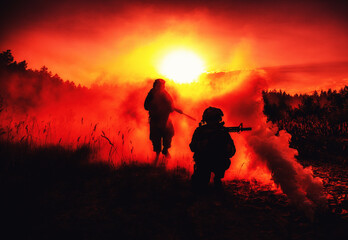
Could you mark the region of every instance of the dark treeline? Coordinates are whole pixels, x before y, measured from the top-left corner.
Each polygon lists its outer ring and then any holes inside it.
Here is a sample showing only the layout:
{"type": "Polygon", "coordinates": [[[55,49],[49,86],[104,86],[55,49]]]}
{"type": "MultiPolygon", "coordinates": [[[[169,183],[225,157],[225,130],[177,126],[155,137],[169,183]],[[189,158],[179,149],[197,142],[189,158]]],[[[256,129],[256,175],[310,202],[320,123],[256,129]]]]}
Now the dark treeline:
{"type": "MultiPolygon", "coordinates": [[[[285,130],[292,135],[290,146],[299,150],[299,159],[321,160],[327,162],[335,162],[346,163],[348,154],[348,85],[340,90],[316,91],[312,94],[290,95],[282,91],[263,91],[264,108],[264,112],[268,119],[279,127],[280,130],[285,130]]],[[[61,113],[66,110],[59,110],[57,109],[75,106],[80,111],[84,106],[88,106],[88,109],[99,109],[98,104],[93,105],[92,102],[96,103],[104,100],[105,88],[102,92],[100,88],[91,89],[78,85],[77,87],[73,82],[63,81],[57,74],[53,75],[44,65],[40,70],[27,69],[27,61],[15,62],[11,50],[0,52],[0,112],[10,106],[23,113],[27,113],[32,109],[48,108],[61,113]]]]}
{"type": "Polygon", "coordinates": [[[53,75],[45,65],[39,70],[27,69],[27,61],[18,62],[14,60],[11,50],[0,52],[0,111],[7,106],[15,107],[18,111],[25,112],[31,109],[44,105],[46,106],[52,103],[58,102],[77,102],[76,96],[86,95],[89,91],[86,87],[76,86],[73,82],[67,81],[63,81],[57,74],[53,75]]]}
{"type": "Polygon", "coordinates": [[[298,149],[300,158],[315,160],[322,160],[332,162],[347,162],[346,157],[348,154],[348,85],[338,91],[329,89],[328,91],[315,92],[311,94],[290,95],[282,91],[263,91],[264,107],[264,112],[268,119],[279,127],[279,130],[285,130],[292,135],[291,142],[291,146],[298,149]]]}

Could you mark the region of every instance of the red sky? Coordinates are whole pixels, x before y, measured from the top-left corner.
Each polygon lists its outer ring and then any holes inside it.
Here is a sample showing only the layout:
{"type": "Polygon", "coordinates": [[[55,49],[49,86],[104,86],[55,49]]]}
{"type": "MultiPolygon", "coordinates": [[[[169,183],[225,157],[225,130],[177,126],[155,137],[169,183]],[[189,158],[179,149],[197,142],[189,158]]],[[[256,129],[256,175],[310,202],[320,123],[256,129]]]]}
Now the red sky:
{"type": "MultiPolygon", "coordinates": [[[[87,134],[92,128],[98,137],[102,132],[116,140],[124,136],[114,129],[121,129],[131,137],[130,147],[134,153],[143,155],[151,150],[149,141],[143,142],[148,137],[146,112],[141,108],[147,91],[153,82],[148,80],[159,77],[158,65],[168,52],[177,49],[185,49],[195,52],[205,63],[208,74],[204,81],[185,86],[176,92],[171,84],[166,85],[178,106],[198,119],[207,106],[221,107],[225,113],[224,119],[228,125],[243,123],[254,128],[252,132],[233,136],[238,150],[231,170],[234,175],[245,165],[240,177],[271,177],[270,172],[275,172],[273,179],[299,205],[306,203],[314,189],[321,191],[321,182],[312,178],[311,170],[303,169],[295,160],[296,150],[289,148],[289,134],[281,130],[279,137],[275,136],[276,129],[268,124],[262,110],[261,91],[266,88],[279,88],[294,93],[326,88],[340,88],[347,84],[348,74],[348,18],[345,5],[337,2],[333,4],[328,1],[259,1],[207,1],[138,1],[100,1],[86,0],[50,2],[41,0],[28,1],[14,0],[7,4],[0,17],[0,50],[11,49],[17,61],[27,60],[29,67],[38,69],[44,65],[65,80],[88,86],[94,83],[115,83],[114,87],[99,88],[104,90],[98,93],[99,86],[92,87],[91,97],[81,89],[81,100],[78,94],[61,94],[59,101],[54,99],[49,88],[42,99],[38,97],[43,113],[48,108],[65,120],[61,127],[56,119],[57,129],[65,129],[57,134],[58,139],[65,133],[74,139],[79,139],[83,127],[87,126],[87,134]],[[85,124],[86,118],[99,124],[85,124]],[[183,92],[189,93],[183,97],[177,97],[183,92]],[[52,99],[52,106],[47,100],[52,99]],[[74,130],[68,131],[69,126],[74,130]]],[[[176,134],[173,141],[172,156],[190,156],[189,160],[180,159],[187,164],[192,164],[188,143],[196,124],[180,115],[173,115],[176,134]]],[[[22,81],[13,87],[15,92],[36,86],[22,86],[22,81]]],[[[309,199],[318,204],[321,200],[309,199]]],[[[172,165],[179,164],[173,160],[172,165]]]]}
{"type": "Polygon", "coordinates": [[[39,68],[44,65],[64,79],[88,86],[94,82],[133,82],[158,77],[158,65],[169,50],[176,49],[187,49],[193,51],[203,59],[209,72],[224,72],[257,68],[265,69],[270,79],[269,88],[289,88],[289,91],[309,91],[320,88],[341,87],[348,83],[348,18],[344,11],[347,7],[344,3],[324,1],[307,1],[303,4],[299,1],[225,1],[176,1],[163,3],[162,1],[73,1],[61,1],[54,3],[38,0],[28,2],[12,1],[6,7],[6,13],[1,16],[0,36],[0,50],[11,49],[17,61],[27,60],[30,68],[39,68]]]}

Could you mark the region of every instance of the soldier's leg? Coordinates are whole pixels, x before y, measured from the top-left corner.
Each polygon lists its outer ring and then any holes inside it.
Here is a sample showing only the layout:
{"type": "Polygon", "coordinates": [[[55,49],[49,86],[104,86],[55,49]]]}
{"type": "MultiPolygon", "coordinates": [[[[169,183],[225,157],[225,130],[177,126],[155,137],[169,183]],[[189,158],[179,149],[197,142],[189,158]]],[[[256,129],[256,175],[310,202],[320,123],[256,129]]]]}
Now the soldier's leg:
{"type": "Polygon", "coordinates": [[[214,186],[219,189],[223,188],[222,187],[222,183],[221,179],[224,177],[225,173],[225,171],[229,168],[231,163],[230,159],[221,159],[221,163],[220,161],[217,162],[218,164],[214,166],[214,171],[213,169],[214,175],[214,186]]]}
{"type": "Polygon", "coordinates": [[[172,139],[174,135],[174,128],[172,123],[170,122],[168,122],[168,123],[165,130],[163,134],[163,148],[162,153],[168,157],[169,155],[170,157],[168,150],[171,147],[172,139]]]}
{"type": "Polygon", "coordinates": [[[153,147],[153,151],[159,154],[161,151],[161,138],[153,138],[151,139],[153,147]]]}
{"type": "Polygon", "coordinates": [[[154,160],[154,165],[156,166],[158,163],[159,157],[161,150],[161,137],[157,128],[156,128],[150,124],[150,139],[152,143],[153,147],[153,150],[156,154],[156,156],[154,160]]]}
{"type": "Polygon", "coordinates": [[[194,172],[191,178],[192,186],[194,191],[198,191],[203,190],[208,186],[210,179],[211,172],[210,171],[208,168],[198,164],[195,164],[194,167],[194,172]]]}
{"type": "Polygon", "coordinates": [[[219,165],[215,166],[213,171],[214,173],[214,186],[219,189],[223,188],[222,187],[222,180],[220,179],[224,178],[225,172],[229,167],[231,163],[232,162],[228,159],[227,159],[223,161],[222,161],[221,165],[219,165]]]}
{"type": "Polygon", "coordinates": [[[163,148],[162,153],[167,156],[170,156],[168,150],[171,146],[172,138],[171,136],[164,136],[163,139],[163,148]]]}
{"type": "Polygon", "coordinates": [[[154,161],[154,163],[153,163],[156,167],[158,164],[159,158],[161,150],[161,138],[154,138],[152,139],[151,139],[153,147],[153,150],[156,154],[154,161]]]}
{"type": "Polygon", "coordinates": [[[152,143],[153,147],[153,151],[159,154],[161,151],[161,133],[159,128],[154,123],[150,122],[150,139],[152,143]]]}
{"type": "Polygon", "coordinates": [[[222,187],[222,182],[221,178],[222,179],[224,174],[218,173],[215,172],[214,175],[214,185],[217,189],[221,189],[222,187]]]}

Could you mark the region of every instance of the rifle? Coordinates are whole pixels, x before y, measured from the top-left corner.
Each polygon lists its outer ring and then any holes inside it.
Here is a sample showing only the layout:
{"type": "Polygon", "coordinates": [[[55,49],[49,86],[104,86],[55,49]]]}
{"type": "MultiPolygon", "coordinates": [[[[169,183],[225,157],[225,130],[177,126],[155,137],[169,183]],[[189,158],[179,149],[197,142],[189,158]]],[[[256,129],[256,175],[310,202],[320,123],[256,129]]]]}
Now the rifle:
{"type": "Polygon", "coordinates": [[[180,114],[184,115],[194,121],[196,121],[196,119],[189,115],[185,113],[181,110],[176,108],[174,108],[174,111],[178,112],[180,114]]]}
{"type": "Polygon", "coordinates": [[[245,128],[244,129],[243,124],[242,122],[239,126],[235,127],[224,127],[226,128],[228,132],[239,132],[237,133],[244,131],[251,131],[252,129],[251,127],[247,127],[245,128]]]}

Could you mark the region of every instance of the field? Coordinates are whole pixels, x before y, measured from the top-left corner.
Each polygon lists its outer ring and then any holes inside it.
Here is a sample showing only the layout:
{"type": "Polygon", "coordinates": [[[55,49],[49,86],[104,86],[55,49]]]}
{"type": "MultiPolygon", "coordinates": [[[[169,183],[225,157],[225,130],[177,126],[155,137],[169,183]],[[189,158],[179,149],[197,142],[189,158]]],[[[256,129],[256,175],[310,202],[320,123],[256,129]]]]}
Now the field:
{"type": "Polygon", "coordinates": [[[92,150],[86,145],[73,150],[58,146],[30,147],[23,143],[12,144],[1,142],[1,181],[2,196],[1,200],[2,216],[6,223],[4,230],[9,232],[12,239],[151,239],[323,239],[345,239],[348,235],[345,228],[348,222],[347,209],[347,170],[336,165],[313,165],[314,173],[324,179],[325,192],[329,195],[329,210],[317,212],[313,219],[306,217],[305,213],[292,206],[284,195],[277,192],[270,186],[254,181],[237,180],[225,182],[225,192],[217,192],[211,187],[206,194],[193,194],[190,188],[189,173],[184,169],[178,168],[171,170],[146,164],[125,164],[116,168],[104,162],[87,162],[92,150]]]}
{"type": "Polygon", "coordinates": [[[187,146],[191,135],[198,123],[173,114],[176,133],[171,150],[172,160],[161,166],[153,166],[151,156],[151,146],[148,136],[147,112],[141,106],[152,83],[148,80],[138,85],[97,85],[87,88],[61,79],[43,67],[40,71],[27,69],[25,61],[17,63],[9,50],[1,54],[0,71],[0,180],[1,196],[0,200],[3,236],[11,236],[7,239],[240,239],[344,239],[348,237],[346,229],[348,221],[347,118],[348,88],[311,95],[290,96],[284,92],[262,92],[264,80],[256,72],[243,79],[244,88],[225,93],[207,101],[191,102],[181,97],[172,89],[177,104],[188,108],[196,118],[200,117],[207,104],[223,106],[227,124],[244,121],[245,126],[253,126],[253,131],[232,136],[238,149],[237,154],[232,159],[233,165],[224,183],[224,191],[217,191],[211,186],[206,192],[198,194],[192,191],[190,181],[192,170],[192,154],[187,146]]]}

